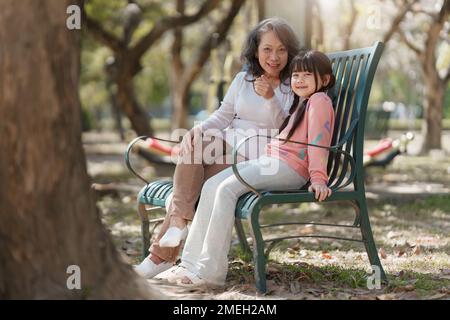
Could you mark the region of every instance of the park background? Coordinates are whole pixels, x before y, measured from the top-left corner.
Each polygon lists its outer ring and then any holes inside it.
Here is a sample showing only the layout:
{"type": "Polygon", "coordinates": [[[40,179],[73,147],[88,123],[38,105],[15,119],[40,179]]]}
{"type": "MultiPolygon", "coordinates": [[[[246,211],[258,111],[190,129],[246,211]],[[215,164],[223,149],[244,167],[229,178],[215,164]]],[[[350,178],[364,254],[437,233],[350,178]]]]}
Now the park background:
{"type": "MultiPolygon", "coordinates": [[[[0,39],[16,52],[18,57],[26,56],[27,41],[46,41],[49,61],[65,62],[61,54],[69,52],[67,59],[79,62],[79,80],[64,87],[53,84],[59,93],[72,87],[80,100],[49,100],[56,110],[42,102],[37,89],[51,87],[36,64],[46,65],[43,61],[35,61],[10,78],[2,75],[0,101],[11,102],[12,82],[27,78],[37,88],[15,102],[14,107],[20,110],[20,102],[36,101],[34,108],[24,110],[23,117],[14,117],[10,109],[2,108],[2,151],[9,155],[1,164],[2,180],[0,233],[6,239],[0,246],[7,262],[0,263],[0,298],[153,298],[161,294],[166,298],[233,299],[273,298],[306,299],[448,299],[450,288],[450,156],[450,78],[449,1],[367,0],[275,1],[265,0],[185,0],[161,1],[89,0],[77,2],[81,10],[81,30],[66,30],[69,2],[47,0],[40,6],[25,0],[15,4],[15,16],[39,20],[36,30],[10,44],[7,31],[0,32],[0,39]],[[125,168],[123,155],[127,144],[138,135],[154,135],[167,138],[175,128],[189,128],[215,110],[234,75],[242,68],[239,57],[246,33],[259,21],[272,16],[282,17],[292,24],[303,46],[329,52],[370,46],[378,40],[386,44],[373,84],[369,102],[365,149],[373,147],[383,138],[399,139],[407,131],[415,134],[404,151],[385,166],[367,167],[366,175],[370,217],[382,262],[392,280],[389,286],[376,290],[367,290],[368,261],[362,246],[326,240],[287,241],[272,249],[269,266],[269,294],[264,297],[256,296],[251,261],[239,251],[236,240],[230,258],[230,271],[227,286],[219,290],[191,291],[152,282],[150,292],[129,266],[140,261],[140,223],[134,199],[143,184],[125,168]],[[72,105],[81,134],[83,152],[76,154],[68,152],[66,162],[52,167],[51,154],[46,154],[48,145],[77,145],[77,127],[71,132],[75,140],[66,139],[60,130],[73,120],[63,118],[53,131],[29,131],[40,114],[63,111],[66,104],[72,105]],[[66,290],[66,267],[78,260],[85,275],[82,290],[66,290]],[[85,170],[89,176],[73,197],[68,184],[58,184],[58,180],[73,180],[85,170]],[[94,200],[77,202],[84,192],[94,200]],[[32,267],[24,267],[27,261],[39,261],[32,267]],[[65,36],[68,47],[58,46],[65,36]],[[17,182],[5,183],[11,175],[17,182]],[[50,12],[57,17],[45,21],[50,12]],[[10,217],[15,211],[19,221],[10,217]]],[[[265,210],[264,219],[269,223],[282,213],[294,217],[302,214],[313,220],[325,218],[334,223],[351,217],[346,211],[329,204],[304,204],[274,207],[265,210]]],[[[147,180],[172,177],[173,166],[149,151],[143,142],[131,159],[147,180]]],[[[12,0],[1,3],[0,23],[11,22],[12,0]]],[[[0,64],[7,75],[9,61],[0,54],[0,64]]],[[[316,227],[307,225],[300,231],[306,235],[314,232],[316,227]]],[[[15,21],[21,31],[31,26],[19,19],[15,21]]],[[[17,32],[9,23],[11,37],[17,32]]]]}

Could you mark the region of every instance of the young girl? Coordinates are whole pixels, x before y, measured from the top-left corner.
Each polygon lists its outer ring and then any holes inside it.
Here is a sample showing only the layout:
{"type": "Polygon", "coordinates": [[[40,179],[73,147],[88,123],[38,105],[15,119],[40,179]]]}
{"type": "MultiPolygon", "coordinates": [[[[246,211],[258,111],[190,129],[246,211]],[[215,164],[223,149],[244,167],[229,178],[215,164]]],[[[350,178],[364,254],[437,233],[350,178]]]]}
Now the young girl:
{"type": "MultiPolygon", "coordinates": [[[[207,180],[203,187],[198,207],[185,246],[180,264],[157,276],[182,285],[224,285],[228,267],[228,254],[233,230],[235,209],[238,198],[249,190],[237,180],[230,167],[207,180]]],[[[325,92],[335,84],[330,62],[326,55],[317,51],[309,51],[295,57],[291,64],[291,87],[295,95],[290,111],[290,115],[283,124],[278,138],[325,146],[330,146],[334,121],[334,112],[331,101],[325,92]]],[[[310,192],[314,192],[317,200],[322,201],[332,194],[327,185],[327,165],[328,153],[327,149],[310,146],[274,139],[267,145],[265,154],[257,159],[239,163],[237,167],[241,176],[257,189],[281,190],[301,188],[309,180],[311,181],[310,192]],[[279,169],[271,174],[267,174],[267,167],[279,169]]]]}

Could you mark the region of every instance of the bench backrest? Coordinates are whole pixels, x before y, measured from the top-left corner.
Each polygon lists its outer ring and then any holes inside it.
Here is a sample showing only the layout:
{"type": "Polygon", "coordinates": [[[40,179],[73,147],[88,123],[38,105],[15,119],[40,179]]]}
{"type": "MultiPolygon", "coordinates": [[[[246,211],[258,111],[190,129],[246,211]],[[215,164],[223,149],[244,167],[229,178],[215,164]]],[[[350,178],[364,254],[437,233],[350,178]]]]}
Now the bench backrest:
{"type": "MultiPolygon", "coordinates": [[[[332,63],[333,72],[336,78],[336,83],[333,89],[328,92],[333,101],[333,105],[335,109],[335,123],[332,141],[331,145],[341,144],[340,149],[349,152],[353,157],[357,167],[362,165],[364,134],[364,129],[367,106],[373,79],[384,46],[382,42],[377,42],[371,47],[363,48],[345,51],[331,53],[327,54],[332,63]]],[[[335,187],[341,185],[347,175],[349,168],[348,160],[338,154],[330,152],[328,164],[329,182],[328,186],[335,187]]]]}

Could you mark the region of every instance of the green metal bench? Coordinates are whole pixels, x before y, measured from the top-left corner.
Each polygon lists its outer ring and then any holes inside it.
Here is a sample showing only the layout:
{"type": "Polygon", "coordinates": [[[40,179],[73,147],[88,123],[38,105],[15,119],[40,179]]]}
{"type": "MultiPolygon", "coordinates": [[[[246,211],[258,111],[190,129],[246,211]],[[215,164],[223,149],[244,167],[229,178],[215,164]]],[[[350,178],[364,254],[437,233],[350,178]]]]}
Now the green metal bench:
{"type": "MultiPolygon", "coordinates": [[[[238,171],[236,165],[233,165],[233,172],[239,180],[249,188],[250,192],[240,197],[237,204],[235,214],[235,229],[243,249],[247,252],[251,250],[246,238],[242,224],[242,220],[247,220],[252,240],[252,249],[255,266],[255,279],[258,292],[266,293],[266,264],[265,243],[294,238],[309,237],[328,238],[360,242],[364,244],[371,265],[379,268],[381,281],[388,282],[380,261],[371,229],[365,195],[363,157],[364,129],[367,106],[372,82],[383,48],[383,43],[377,42],[371,47],[327,54],[332,61],[333,71],[336,77],[336,84],[329,94],[332,99],[335,110],[335,124],[331,146],[327,169],[329,176],[328,185],[334,192],[326,201],[345,201],[355,209],[355,218],[353,223],[339,225],[322,223],[306,222],[292,222],[281,224],[261,225],[259,220],[262,207],[273,204],[315,202],[314,194],[307,191],[307,185],[297,191],[283,191],[257,190],[248,182],[243,180],[238,171]],[[323,235],[291,235],[283,237],[263,239],[261,229],[296,224],[308,224],[360,229],[362,239],[346,238],[323,235]]],[[[138,137],[128,145],[125,157],[128,168],[137,176],[146,182],[146,186],[141,190],[138,196],[138,209],[142,223],[143,256],[147,256],[150,243],[149,220],[145,205],[151,205],[157,207],[165,207],[165,201],[172,191],[172,181],[158,181],[149,183],[135,172],[129,163],[129,153],[134,143],[147,137],[138,137]]],[[[233,156],[236,164],[237,151],[244,142],[254,136],[242,140],[233,150],[233,156]]]]}

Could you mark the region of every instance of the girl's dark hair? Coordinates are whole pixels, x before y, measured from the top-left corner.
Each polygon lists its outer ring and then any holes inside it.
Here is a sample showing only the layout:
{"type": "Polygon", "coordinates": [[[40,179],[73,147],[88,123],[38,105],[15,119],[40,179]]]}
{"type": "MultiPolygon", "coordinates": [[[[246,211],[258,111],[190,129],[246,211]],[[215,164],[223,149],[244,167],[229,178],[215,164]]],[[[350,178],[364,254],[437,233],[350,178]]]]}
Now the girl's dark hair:
{"type": "Polygon", "coordinates": [[[247,37],[244,48],[241,55],[242,62],[248,66],[248,72],[255,78],[264,74],[264,71],[260,65],[256,56],[262,35],[263,34],[269,31],[273,31],[286,48],[288,53],[288,60],[285,68],[281,71],[279,77],[282,84],[288,82],[290,75],[289,70],[289,66],[293,58],[298,54],[300,46],[297,38],[291,26],[284,20],[280,18],[274,17],[273,18],[269,18],[262,21],[251,31],[247,37]]]}
{"type": "MultiPolygon", "coordinates": [[[[302,52],[293,59],[290,65],[290,75],[294,72],[309,72],[314,74],[315,83],[316,85],[315,92],[325,92],[334,86],[335,82],[335,78],[332,72],[332,67],[329,58],[323,53],[318,51],[310,50],[311,51],[302,52]],[[317,90],[318,77],[319,75],[322,79],[327,75],[331,76],[330,77],[328,84],[317,90]]],[[[293,122],[293,124],[286,138],[288,141],[291,137],[302,120],[307,105],[308,99],[303,100],[300,104],[300,97],[294,93],[294,99],[289,111],[289,115],[285,120],[280,128],[280,132],[286,127],[292,114],[298,109],[299,109],[293,122]]]]}

